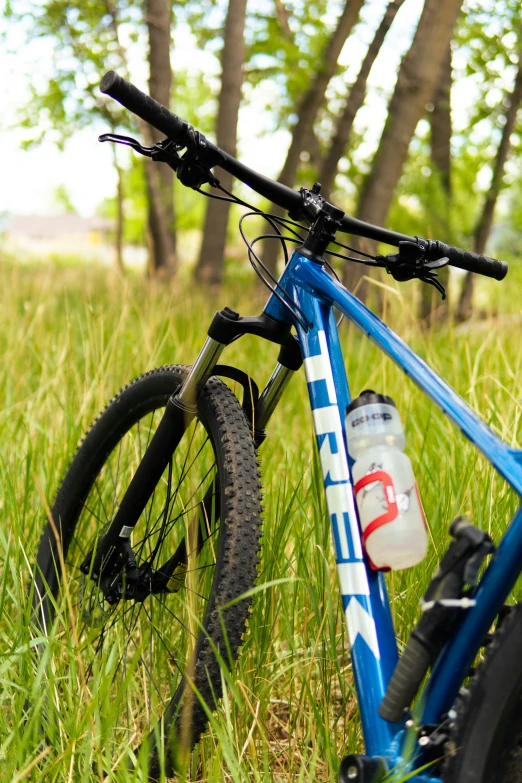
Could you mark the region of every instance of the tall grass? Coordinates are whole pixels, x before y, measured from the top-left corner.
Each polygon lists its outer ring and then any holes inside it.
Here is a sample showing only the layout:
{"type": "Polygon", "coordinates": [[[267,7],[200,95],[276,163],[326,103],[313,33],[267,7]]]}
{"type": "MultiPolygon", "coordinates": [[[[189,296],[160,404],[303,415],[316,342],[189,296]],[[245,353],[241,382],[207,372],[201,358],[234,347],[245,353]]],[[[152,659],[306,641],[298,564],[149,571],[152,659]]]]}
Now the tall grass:
{"type": "MultiPolygon", "coordinates": [[[[137,279],[121,280],[104,269],[33,267],[0,265],[0,377],[2,408],[0,419],[0,781],[99,781],[92,769],[93,748],[102,746],[95,705],[86,689],[74,685],[81,680],[71,638],[58,633],[45,642],[46,653],[37,670],[30,646],[40,642],[29,633],[28,580],[46,512],[69,460],[90,422],[122,385],[148,369],[168,363],[190,363],[197,354],[214,310],[226,304],[250,314],[260,311],[265,295],[229,288],[216,303],[182,286],[172,292],[137,279]],[[39,717],[53,704],[54,731],[52,748],[39,740],[39,717]],[[69,683],[66,698],[57,696],[59,683],[69,683]],[[23,705],[32,704],[27,723],[23,705]]],[[[248,632],[233,676],[224,671],[225,695],[185,773],[189,780],[281,783],[288,781],[335,781],[342,754],[362,750],[362,741],[320,473],[314,449],[304,376],[299,372],[279,406],[260,454],[265,488],[265,515],[262,562],[248,632]]],[[[493,471],[428,400],[363,337],[344,324],[341,337],[353,395],[370,386],[395,398],[406,427],[408,447],[426,510],[432,541],[427,561],[415,569],[389,575],[388,582],[399,643],[403,644],[418,613],[418,601],[447,542],[447,526],[462,512],[497,538],[504,529],[517,500],[493,471]]],[[[448,325],[437,331],[420,331],[412,315],[412,283],[385,293],[388,320],[437,371],[511,444],[518,447],[522,392],[520,290],[515,273],[504,286],[485,284],[479,293],[488,317],[463,331],[448,325]]],[[[275,365],[276,347],[247,336],[227,349],[225,360],[248,371],[261,386],[275,365]]],[[[114,772],[113,781],[143,781],[139,764],[136,772],[114,772]]],[[[103,698],[105,684],[99,680],[97,696],[103,698]]]]}

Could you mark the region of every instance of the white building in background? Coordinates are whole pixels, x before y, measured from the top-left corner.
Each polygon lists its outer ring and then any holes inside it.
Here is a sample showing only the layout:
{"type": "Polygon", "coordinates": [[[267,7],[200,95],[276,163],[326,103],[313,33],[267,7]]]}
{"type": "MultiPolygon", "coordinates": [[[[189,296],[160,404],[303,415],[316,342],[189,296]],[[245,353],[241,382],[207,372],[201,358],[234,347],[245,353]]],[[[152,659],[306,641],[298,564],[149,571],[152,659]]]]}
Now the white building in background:
{"type": "Polygon", "coordinates": [[[88,218],[73,214],[50,216],[11,215],[7,224],[7,233],[11,238],[31,242],[63,242],[69,239],[76,241],[81,240],[94,245],[99,244],[113,229],[113,221],[98,217],[88,218]]]}
{"type": "MultiPolygon", "coordinates": [[[[46,260],[52,257],[65,257],[76,258],[81,261],[93,261],[110,265],[114,263],[115,252],[113,244],[114,221],[108,218],[96,217],[85,217],[73,214],[43,216],[39,215],[16,215],[3,212],[0,216],[0,249],[13,257],[28,261],[46,260]]],[[[146,260],[146,249],[126,246],[124,250],[125,263],[132,265],[143,265],[146,260]]]]}

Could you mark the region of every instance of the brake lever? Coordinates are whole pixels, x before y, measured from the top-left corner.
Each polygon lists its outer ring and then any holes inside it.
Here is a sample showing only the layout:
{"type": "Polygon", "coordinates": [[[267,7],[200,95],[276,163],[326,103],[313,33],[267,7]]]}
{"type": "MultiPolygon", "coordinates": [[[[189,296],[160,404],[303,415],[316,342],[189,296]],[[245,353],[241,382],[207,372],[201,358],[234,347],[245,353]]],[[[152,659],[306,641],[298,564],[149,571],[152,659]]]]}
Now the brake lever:
{"type": "Polygon", "coordinates": [[[444,287],[440,281],[436,277],[436,272],[429,272],[424,275],[419,275],[418,279],[426,283],[434,286],[441,294],[443,302],[446,298],[446,292],[444,287]]]}
{"type": "Polygon", "coordinates": [[[434,286],[441,294],[443,302],[446,298],[446,292],[444,287],[441,282],[437,278],[437,274],[435,270],[446,266],[449,262],[449,258],[443,256],[442,258],[431,261],[424,264],[422,274],[418,275],[420,280],[434,286]]]}
{"type": "Polygon", "coordinates": [[[109,141],[130,147],[144,156],[150,158],[156,162],[165,162],[176,172],[181,162],[181,158],[178,154],[179,147],[171,140],[167,138],[157,142],[152,147],[145,147],[137,140],[131,137],[110,133],[103,134],[97,139],[101,142],[109,141]]]}
{"type": "Polygon", "coordinates": [[[156,146],[148,147],[143,146],[139,141],[131,137],[109,133],[99,135],[98,140],[100,142],[105,142],[107,141],[124,145],[132,148],[144,156],[152,158],[155,150],[156,146]]]}
{"type": "Polygon", "coordinates": [[[430,261],[424,261],[425,253],[424,248],[417,243],[404,241],[399,243],[399,253],[384,256],[378,255],[375,261],[386,268],[387,272],[400,282],[417,279],[434,286],[442,295],[442,299],[446,300],[446,293],[444,287],[437,278],[437,270],[449,264],[449,258],[444,257],[430,261]]]}

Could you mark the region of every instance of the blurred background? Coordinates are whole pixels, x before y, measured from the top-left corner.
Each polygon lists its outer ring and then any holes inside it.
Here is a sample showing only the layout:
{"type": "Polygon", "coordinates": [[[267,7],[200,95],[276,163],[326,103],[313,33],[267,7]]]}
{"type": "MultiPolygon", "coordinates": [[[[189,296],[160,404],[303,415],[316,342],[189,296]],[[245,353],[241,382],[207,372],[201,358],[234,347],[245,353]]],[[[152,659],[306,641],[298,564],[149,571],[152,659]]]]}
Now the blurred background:
{"type": "MultiPolygon", "coordinates": [[[[251,268],[236,225],[242,210],[182,188],[168,168],[96,139],[103,132],[128,133],[148,144],[158,136],[98,91],[102,75],[112,68],[179,114],[248,165],[295,188],[321,181],[324,195],[352,215],[408,234],[441,240],[508,260],[510,273],[503,283],[451,270],[447,300],[418,280],[401,283],[355,264],[338,263],[337,272],[514,448],[522,448],[522,354],[520,347],[522,253],[522,22],[519,0],[192,0],[172,4],[167,0],[0,0],[0,644],[0,779],[13,782],[37,778],[52,783],[91,782],[93,754],[103,747],[103,734],[92,736],[96,699],[87,705],[75,683],[75,649],[65,649],[59,632],[50,647],[54,676],[71,685],[55,749],[41,748],[37,710],[32,732],[24,731],[27,701],[41,706],[56,699],[53,676],[35,675],[27,587],[45,516],[71,458],[90,424],[120,387],[152,367],[195,360],[215,310],[228,304],[246,315],[260,312],[267,295],[251,268]]],[[[240,661],[208,732],[193,756],[187,780],[238,783],[335,783],[341,755],[363,749],[345,628],[304,375],[299,372],[282,399],[260,452],[265,513],[258,587],[240,661]]],[[[519,501],[488,464],[422,393],[365,338],[344,322],[339,333],[353,397],[367,387],[392,396],[399,408],[432,539],[427,559],[415,569],[390,574],[387,579],[400,650],[419,614],[419,600],[447,544],[450,521],[464,513],[498,541],[519,501]]],[[[276,363],[277,347],[247,335],[228,349],[225,360],[248,372],[262,388],[276,363]]],[[[274,208],[220,173],[222,184],[262,208],[274,208]]],[[[271,270],[282,263],[274,243],[260,249],[271,270]]],[[[267,228],[254,220],[246,228],[251,240],[267,228]]],[[[376,249],[351,237],[345,241],[364,251],[376,249]]],[[[136,783],[144,778],[121,775],[117,782],[136,783]]]]}
{"type": "MultiPolygon", "coordinates": [[[[0,252],[4,258],[41,262],[58,258],[98,264],[167,281],[191,278],[215,289],[223,280],[252,275],[237,230],[238,211],[181,187],[165,164],[152,164],[124,149],[98,144],[97,135],[108,130],[158,138],[97,89],[102,75],[113,67],[249,165],[293,187],[321,181],[324,194],[350,214],[412,234],[439,239],[514,261],[522,248],[521,140],[519,110],[522,94],[522,26],[519,0],[274,0],[204,0],[197,2],[98,0],[71,3],[64,0],[5,0],[0,19],[0,69],[3,86],[0,126],[0,252]]],[[[451,286],[450,309],[460,321],[487,306],[487,293],[473,292],[473,277],[457,276],[451,286]]],[[[443,321],[448,309],[428,287],[415,284],[416,311],[421,319],[443,321]]],[[[341,268],[343,278],[364,298],[368,291],[360,268],[341,268]]],[[[272,270],[277,266],[277,243],[263,246],[263,259],[272,270]]],[[[235,185],[237,192],[260,206],[258,197],[235,185]]],[[[228,175],[221,174],[222,185],[232,186],[228,175]]]]}

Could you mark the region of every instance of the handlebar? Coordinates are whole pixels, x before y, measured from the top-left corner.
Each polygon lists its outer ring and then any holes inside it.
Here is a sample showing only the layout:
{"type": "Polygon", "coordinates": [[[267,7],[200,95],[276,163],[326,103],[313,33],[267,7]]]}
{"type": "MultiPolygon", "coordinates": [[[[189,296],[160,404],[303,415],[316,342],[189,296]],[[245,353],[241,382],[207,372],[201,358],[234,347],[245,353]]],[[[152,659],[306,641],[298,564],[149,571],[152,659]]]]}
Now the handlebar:
{"type": "Polygon", "coordinates": [[[469,251],[464,250],[441,242],[435,242],[431,244],[438,247],[438,256],[435,250],[430,250],[428,258],[439,258],[445,256],[449,258],[450,265],[464,270],[487,276],[500,281],[505,277],[508,271],[508,262],[502,261],[469,251]]]}
{"type": "Polygon", "coordinates": [[[114,71],[109,71],[104,76],[100,85],[101,92],[108,95],[118,101],[121,105],[164,134],[171,139],[177,140],[181,139],[189,124],[175,115],[155,100],[121,77],[114,71]]]}
{"type": "MultiPolygon", "coordinates": [[[[289,212],[298,212],[301,205],[301,194],[288,187],[269,178],[244,165],[231,155],[213,145],[200,134],[195,133],[191,125],[181,118],[174,114],[113,71],[109,71],[102,79],[100,87],[101,91],[118,101],[121,105],[164,134],[171,140],[183,147],[193,143],[196,136],[200,146],[212,149],[218,156],[218,165],[259,194],[289,212]]],[[[469,252],[441,242],[429,242],[428,256],[427,260],[444,257],[449,258],[450,265],[496,279],[501,281],[506,275],[509,267],[506,262],[469,252]]],[[[344,214],[340,224],[341,231],[398,247],[400,242],[416,242],[417,238],[370,224],[344,214]]]]}

